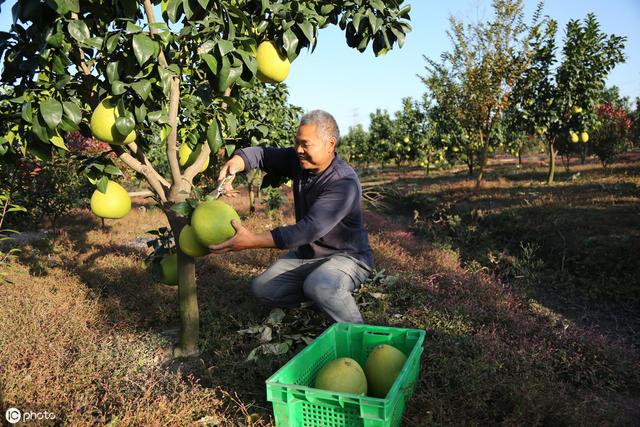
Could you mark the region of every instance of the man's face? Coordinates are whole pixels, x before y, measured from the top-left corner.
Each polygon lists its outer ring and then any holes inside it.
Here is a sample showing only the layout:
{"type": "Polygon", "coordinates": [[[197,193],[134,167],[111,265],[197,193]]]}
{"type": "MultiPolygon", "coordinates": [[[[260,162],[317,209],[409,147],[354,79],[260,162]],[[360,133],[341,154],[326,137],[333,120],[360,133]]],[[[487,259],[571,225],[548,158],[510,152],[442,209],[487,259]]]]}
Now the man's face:
{"type": "Polygon", "coordinates": [[[331,162],[334,156],[333,152],[335,145],[335,138],[330,138],[329,141],[325,141],[319,136],[315,125],[301,125],[298,129],[295,141],[295,148],[298,158],[300,164],[303,169],[313,172],[323,171],[331,162]]]}

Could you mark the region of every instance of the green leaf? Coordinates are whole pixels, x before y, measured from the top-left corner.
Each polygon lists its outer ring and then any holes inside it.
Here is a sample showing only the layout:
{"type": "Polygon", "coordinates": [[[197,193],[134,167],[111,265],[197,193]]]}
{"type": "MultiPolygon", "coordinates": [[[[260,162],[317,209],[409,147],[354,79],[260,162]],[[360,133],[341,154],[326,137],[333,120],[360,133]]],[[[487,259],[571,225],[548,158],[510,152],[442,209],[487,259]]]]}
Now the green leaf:
{"type": "Polygon", "coordinates": [[[217,42],[212,40],[208,40],[198,47],[197,51],[199,55],[203,55],[211,51],[216,46],[217,42]]]}
{"type": "Polygon", "coordinates": [[[113,61],[115,62],[110,62],[107,64],[106,71],[107,79],[112,85],[115,81],[120,80],[119,76],[118,65],[119,67],[119,62],[117,61],[113,61]]]}
{"type": "Polygon", "coordinates": [[[49,45],[53,47],[59,48],[63,44],[64,38],[64,34],[61,32],[55,32],[50,35],[46,40],[49,45]]]}
{"type": "Polygon", "coordinates": [[[80,109],[75,102],[68,101],[64,101],[63,104],[64,114],[68,117],[70,121],[77,125],[81,122],[82,114],[80,109]]]}
{"type": "Polygon", "coordinates": [[[40,104],[40,111],[47,125],[51,129],[55,129],[58,125],[62,119],[63,109],[62,104],[58,101],[52,98],[48,98],[40,104]]]}
{"type": "Polygon", "coordinates": [[[123,175],[123,174],[120,169],[115,166],[116,165],[109,164],[105,166],[104,171],[105,173],[110,175],[113,176],[118,176],[123,175]]]}
{"type": "Polygon", "coordinates": [[[383,1],[381,0],[370,0],[370,5],[374,8],[381,12],[382,12],[385,10],[385,6],[383,1]]]}
{"type": "Polygon", "coordinates": [[[191,205],[187,202],[181,202],[174,204],[171,208],[171,210],[177,213],[177,215],[183,217],[187,217],[191,214],[192,210],[191,205]]]}
{"type": "Polygon", "coordinates": [[[41,122],[40,119],[39,115],[37,115],[33,118],[32,125],[32,129],[33,133],[37,136],[39,140],[45,143],[48,143],[49,141],[48,131],[47,130],[41,122]]]}
{"type": "Polygon", "coordinates": [[[310,21],[305,21],[297,24],[298,27],[302,32],[310,43],[314,40],[314,30],[313,25],[310,21]]]}
{"type": "Polygon", "coordinates": [[[147,115],[147,110],[146,105],[142,104],[139,106],[135,106],[134,109],[134,114],[137,122],[140,123],[144,122],[145,119],[147,115]]]}
{"type": "Polygon", "coordinates": [[[219,127],[217,119],[214,118],[211,123],[206,132],[207,141],[211,150],[211,152],[215,154],[219,149],[222,145],[222,138],[219,127]]]}
{"type": "Polygon", "coordinates": [[[68,30],[70,35],[79,42],[82,43],[86,42],[90,37],[90,32],[85,22],[78,20],[72,20],[68,25],[68,30]]]}
{"type": "Polygon", "coordinates": [[[96,185],[97,189],[101,192],[106,194],[109,179],[107,176],[103,176],[97,181],[96,185]]]}
{"type": "Polygon", "coordinates": [[[133,90],[141,97],[143,101],[146,101],[151,91],[151,82],[148,80],[141,80],[130,85],[133,90]]]}
{"type": "Polygon", "coordinates": [[[153,56],[157,56],[159,52],[159,48],[157,42],[153,41],[145,34],[136,34],[133,38],[133,46],[134,54],[138,62],[138,64],[142,66],[144,64],[153,56]]]}
{"type": "Polygon", "coordinates": [[[226,144],[225,147],[226,152],[228,157],[232,157],[230,156],[235,152],[236,146],[237,145],[231,144],[226,144]]]}
{"type": "Polygon", "coordinates": [[[226,40],[222,39],[218,41],[218,47],[221,54],[221,56],[225,56],[228,53],[234,50],[233,42],[228,40],[226,40]]]}
{"type": "Polygon", "coordinates": [[[120,37],[120,33],[115,33],[117,34],[112,35],[107,38],[106,46],[108,53],[113,53],[119,43],[120,37]]]}
{"type": "Polygon", "coordinates": [[[113,82],[111,87],[112,89],[112,94],[117,96],[122,94],[126,92],[128,84],[118,80],[113,82]]]}
{"type": "Polygon", "coordinates": [[[298,38],[295,34],[291,29],[287,29],[283,36],[283,41],[284,47],[286,51],[288,59],[291,61],[295,59],[297,55],[296,50],[299,42],[298,38]]]}
{"type": "Polygon", "coordinates": [[[226,56],[222,58],[222,64],[220,69],[217,74],[218,86],[217,88],[219,92],[224,92],[228,86],[228,82],[231,66],[229,60],[226,56]]]}
{"type": "Polygon", "coordinates": [[[21,116],[23,120],[29,123],[33,122],[32,121],[32,107],[31,102],[24,102],[22,106],[21,116]]]}
{"type": "Polygon", "coordinates": [[[50,138],[50,142],[55,146],[63,149],[67,151],[68,151],[63,138],[58,135],[55,135],[50,138]]]}
{"type": "Polygon", "coordinates": [[[168,0],[167,7],[166,5],[167,14],[171,22],[174,23],[178,22],[182,14],[183,0],[168,0]]]}
{"type": "Polygon", "coordinates": [[[119,117],[115,120],[115,125],[118,131],[122,135],[128,135],[135,127],[135,121],[132,115],[130,113],[119,117]]]}
{"type": "Polygon", "coordinates": [[[148,113],[147,118],[148,116],[149,121],[154,122],[158,122],[160,119],[163,113],[163,111],[161,110],[155,110],[157,111],[152,111],[148,113]]]}
{"type": "Polygon", "coordinates": [[[213,74],[216,75],[217,73],[217,67],[218,63],[216,59],[213,55],[206,53],[201,55],[202,59],[206,62],[207,65],[213,74]]]}
{"type": "Polygon", "coordinates": [[[126,34],[136,34],[141,32],[142,30],[142,28],[135,24],[131,22],[127,22],[126,29],[126,34]]]}

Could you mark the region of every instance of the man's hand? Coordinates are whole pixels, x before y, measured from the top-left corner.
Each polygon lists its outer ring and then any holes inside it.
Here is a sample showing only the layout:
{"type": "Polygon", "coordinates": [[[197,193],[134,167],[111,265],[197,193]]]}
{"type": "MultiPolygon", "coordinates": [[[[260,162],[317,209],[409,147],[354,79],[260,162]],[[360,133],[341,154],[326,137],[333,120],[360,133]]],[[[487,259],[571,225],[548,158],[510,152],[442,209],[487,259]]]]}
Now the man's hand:
{"type": "MultiPolygon", "coordinates": [[[[221,169],[218,176],[217,185],[219,185],[226,177],[230,175],[234,175],[239,172],[244,170],[245,166],[244,160],[240,156],[234,155],[230,160],[226,162],[221,169]]],[[[233,177],[228,181],[223,190],[226,193],[233,191],[232,183],[235,177],[233,177]]]]}
{"type": "Polygon", "coordinates": [[[218,254],[233,251],[239,251],[247,249],[260,248],[275,248],[275,243],[270,232],[266,232],[257,234],[252,232],[243,226],[236,220],[233,219],[231,223],[237,233],[231,238],[217,245],[210,245],[209,249],[211,253],[218,254]]]}

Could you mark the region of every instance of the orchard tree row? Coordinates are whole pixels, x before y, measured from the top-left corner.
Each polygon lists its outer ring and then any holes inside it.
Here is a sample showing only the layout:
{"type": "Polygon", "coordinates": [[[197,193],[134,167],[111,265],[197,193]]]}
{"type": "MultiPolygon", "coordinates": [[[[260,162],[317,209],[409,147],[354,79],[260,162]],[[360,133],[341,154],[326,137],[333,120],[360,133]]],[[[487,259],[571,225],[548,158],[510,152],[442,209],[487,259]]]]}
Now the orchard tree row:
{"type": "Polygon", "coordinates": [[[369,131],[356,127],[347,134],[348,151],[356,161],[378,163],[412,161],[427,167],[442,166],[457,162],[465,163],[471,176],[475,173],[478,187],[482,183],[488,158],[499,153],[518,155],[543,143],[549,158],[548,182],[553,183],[557,155],[561,154],[564,158],[596,154],[606,166],[622,150],[639,140],[638,101],[635,110],[612,89],[605,89],[606,79],[613,68],[624,60],[625,37],[603,34],[593,13],[582,20],[571,20],[566,27],[561,52],[556,45],[558,22],[542,14],[542,2],[537,8],[530,22],[526,22],[522,0],[497,0],[493,2],[494,16],[489,21],[467,24],[452,16],[448,35],[454,48],[436,60],[426,57],[426,73],[421,78],[427,89],[420,103],[404,100],[402,109],[393,120],[385,111],[372,114],[369,131]]]}

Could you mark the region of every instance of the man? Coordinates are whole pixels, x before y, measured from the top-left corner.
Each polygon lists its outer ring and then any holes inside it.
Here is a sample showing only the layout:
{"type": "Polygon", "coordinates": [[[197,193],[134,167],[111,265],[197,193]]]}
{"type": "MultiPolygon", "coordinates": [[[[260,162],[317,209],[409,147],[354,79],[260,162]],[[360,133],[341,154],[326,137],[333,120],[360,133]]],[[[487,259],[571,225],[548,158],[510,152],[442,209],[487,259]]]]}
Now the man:
{"type": "Polygon", "coordinates": [[[237,234],[226,242],[208,247],[213,254],[255,248],[269,248],[292,249],[278,260],[252,282],[252,292],[263,302],[276,307],[295,307],[305,300],[311,300],[335,322],[363,323],[363,319],[351,293],[361,285],[371,273],[373,258],[363,220],[361,205],[361,189],[358,177],[353,169],[334,152],[339,139],[339,130],[335,119],[327,112],[316,110],[302,116],[293,148],[272,148],[252,147],[239,150],[220,170],[219,183],[228,175],[258,167],[267,173],[292,179],[293,184],[296,224],[275,228],[267,232],[253,233],[236,221],[232,222],[237,234]]]}

